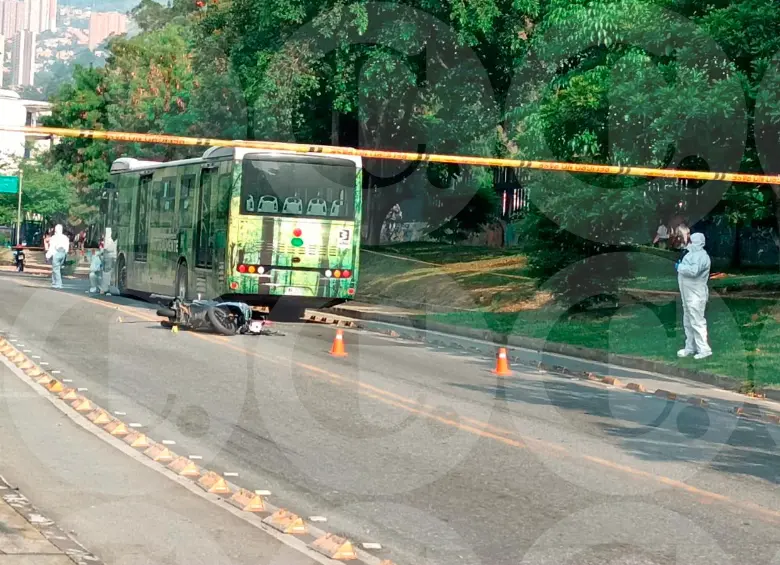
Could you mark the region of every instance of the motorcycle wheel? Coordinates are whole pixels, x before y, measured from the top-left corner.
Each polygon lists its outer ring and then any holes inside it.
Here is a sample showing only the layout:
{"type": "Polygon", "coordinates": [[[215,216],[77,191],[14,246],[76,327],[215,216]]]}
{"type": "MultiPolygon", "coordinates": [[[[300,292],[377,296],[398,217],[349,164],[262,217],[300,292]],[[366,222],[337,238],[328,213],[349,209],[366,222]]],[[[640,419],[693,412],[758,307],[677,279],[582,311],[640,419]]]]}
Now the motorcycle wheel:
{"type": "Polygon", "coordinates": [[[223,335],[230,336],[235,335],[240,328],[237,317],[226,308],[214,307],[210,307],[207,312],[209,321],[216,332],[223,335]]]}

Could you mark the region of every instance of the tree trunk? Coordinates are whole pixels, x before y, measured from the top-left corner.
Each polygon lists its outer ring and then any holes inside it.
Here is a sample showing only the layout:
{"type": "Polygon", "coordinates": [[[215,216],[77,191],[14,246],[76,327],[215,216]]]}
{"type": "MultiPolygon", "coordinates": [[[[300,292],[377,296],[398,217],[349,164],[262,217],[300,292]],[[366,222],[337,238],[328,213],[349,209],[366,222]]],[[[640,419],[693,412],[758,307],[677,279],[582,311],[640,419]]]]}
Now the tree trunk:
{"type": "Polygon", "coordinates": [[[247,100],[246,111],[247,120],[246,133],[246,140],[255,140],[255,111],[254,104],[247,100]]]}
{"type": "Polygon", "coordinates": [[[331,129],[331,145],[335,146],[339,146],[339,114],[336,110],[332,110],[331,129]]]}
{"type": "Polygon", "coordinates": [[[364,244],[374,246],[379,245],[381,241],[382,226],[387,215],[390,210],[398,201],[394,192],[392,192],[392,198],[387,188],[381,188],[375,193],[373,184],[370,184],[366,192],[364,200],[364,222],[367,227],[367,231],[364,244]]]}
{"type": "MultiPolygon", "coordinates": [[[[774,210],[776,222],[775,243],[780,251],[780,185],[770,185],[774,196],[774,210]]],[[[780,269],[780,264],[778,266],[780,269]]]]}
{"type": "Polygon", "coordinates": [[[741,243],[742,239],[741,235],[742,227],[742,222],[738,222],[735,226],[735,233],[730,264],[730,269],[738,269],[741,265],[741,243]]]}

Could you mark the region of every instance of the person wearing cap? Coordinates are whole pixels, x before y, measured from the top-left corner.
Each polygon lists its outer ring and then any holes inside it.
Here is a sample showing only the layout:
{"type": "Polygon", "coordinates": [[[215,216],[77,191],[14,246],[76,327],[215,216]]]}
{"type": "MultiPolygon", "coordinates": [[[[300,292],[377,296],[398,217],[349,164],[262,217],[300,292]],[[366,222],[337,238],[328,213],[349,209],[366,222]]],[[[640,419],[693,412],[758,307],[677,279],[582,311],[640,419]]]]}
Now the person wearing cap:
{"type": "Polygon", "coordinates": [[[685,248],[687,252],[680,260],[675,263],[682,302],[683,312],[683,324],[686,340],[684,348],[678,351],[678,357],[687,357],[693,355],[695,359],[700,360],[712,355],[712,351],[708,341],[708,333],[705,312],[709,295],[708,282],[710,274],[711,260],[705,249],[705,236],[700,233],[694,233],[689,236],[689,242],[685,248]]]}

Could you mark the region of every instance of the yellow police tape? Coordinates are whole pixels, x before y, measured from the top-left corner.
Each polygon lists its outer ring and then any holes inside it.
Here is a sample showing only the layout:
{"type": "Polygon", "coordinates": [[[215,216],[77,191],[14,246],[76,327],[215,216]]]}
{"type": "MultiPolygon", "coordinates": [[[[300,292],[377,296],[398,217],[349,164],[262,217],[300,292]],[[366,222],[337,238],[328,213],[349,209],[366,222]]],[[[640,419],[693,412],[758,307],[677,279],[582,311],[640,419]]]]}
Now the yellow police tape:
{"type": "Polygon", "coordinates": [[[230,140],[125,132],[69,129],[62,128],[14,126],[0,126],[0,131],[18,132],[35,135],[59,137],[68,137],[123,142],[153,143],[188,146],[234,147],[291,152],[359,156],[363,158],[488,166],[601,174],[622,175],[644,177],[679,178],[708,181],[722,181],[739,183],[780,184],[780,175],[762,175],[666,169],[543,161],[537,161],[440,154],[432,154],[360,149],[343,147],[264,141],[230,140]]]}

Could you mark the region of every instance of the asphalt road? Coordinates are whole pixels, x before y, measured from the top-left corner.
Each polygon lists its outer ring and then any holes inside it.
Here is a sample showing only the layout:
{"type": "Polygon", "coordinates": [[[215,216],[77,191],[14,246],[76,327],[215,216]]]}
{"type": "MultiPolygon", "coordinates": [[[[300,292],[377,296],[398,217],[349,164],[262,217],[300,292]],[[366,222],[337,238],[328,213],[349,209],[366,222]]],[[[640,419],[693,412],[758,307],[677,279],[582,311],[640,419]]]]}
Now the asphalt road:
{"type": "Polygon", "coordinates": [[[24,338],[26,346],[106,408],[126,412],[130,421],[141,423],[152,438],[175,440],[177,453],[202,455],[205,467],[240,473],[235,482],[250,488],[272,490],[275,502],[303,516],[326,515],[329,530],[385,546],[377,555],[404,564],[711,564],[732,563],[771,564],[780,563],[780,496],[778,489],[780,427],[741,421],[728,414],[519,369],[512,378],[499,379],[490,374],[491,360],[356,331],[344,332],[349,356],[340,360],[327,355],[335,330],[314,324],[276,324],[284,336],[242,336],[230,338],[165,330],[156,322],[152,306],[122,298],[87,299],[79,287],[72,293],[51,291],[41,279],[0,276],[0,327],[24,338]]]}

